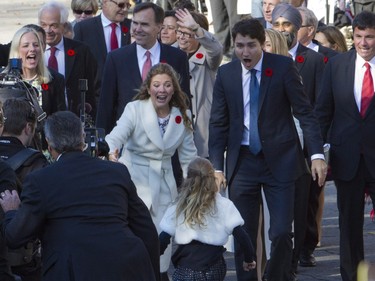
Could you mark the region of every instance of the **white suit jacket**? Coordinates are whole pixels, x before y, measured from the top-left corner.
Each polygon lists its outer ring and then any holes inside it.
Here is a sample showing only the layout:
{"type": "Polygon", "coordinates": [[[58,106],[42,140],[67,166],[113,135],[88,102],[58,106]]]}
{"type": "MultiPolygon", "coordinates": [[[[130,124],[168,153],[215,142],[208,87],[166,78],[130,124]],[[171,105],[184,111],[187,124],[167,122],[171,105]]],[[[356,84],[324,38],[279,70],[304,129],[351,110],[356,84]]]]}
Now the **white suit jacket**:
{"type": "MultiPolygon", "coordinates": [[[[171,162],[171,158],[177,149],[178,151],[179,159],[185,178],[188,164],[198,154],[193,139],[193,131],[185,127],[181,113],[178,108],[172,107],[169,122],[163,138],[159,128],[157,115],[150,99],[141,101],[137,100],[127,104],[123,113],[112,132],[105,138],[112,152],[116,149],[123,149],[119,161],[125,164],[129,170],[133,181],[137,189],[138,194],[150,210],[153,206],[153,211],[157,211],[161,186],[166,184],[170,191],[172,196],[172,201],[177,197],[177,188],[173,173],[171,162]]],[[[190,110],[187,115],[191,117],[190,110]]]]}

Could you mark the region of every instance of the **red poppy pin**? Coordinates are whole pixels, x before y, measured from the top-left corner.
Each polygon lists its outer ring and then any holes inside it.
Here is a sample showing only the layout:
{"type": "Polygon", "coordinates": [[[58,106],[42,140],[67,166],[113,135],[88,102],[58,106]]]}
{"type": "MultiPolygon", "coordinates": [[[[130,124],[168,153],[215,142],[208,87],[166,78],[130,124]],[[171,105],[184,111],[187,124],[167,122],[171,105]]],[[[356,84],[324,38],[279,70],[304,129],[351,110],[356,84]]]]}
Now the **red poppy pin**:
{"type": "Polygon", "coordinates": [[[67,49],[67,55],[70,56],[74,56],[75,55],[75,51],[73,49],[69,49],[68,51],[67,49]]]}
{"type": "Polygon", "coordinates": [[[197,53],[196,56],[196,58],[201,59],[205,56],[201,53],[197,53]]]}
{"type": "Polygon", "coordinates": [[[303,63],[304,61],[304,57],[302,56],[298,56],[297,55],[296,60],[298,63],[303,63]]]}
{"type": "Polygon", "coordinates": [[[266,68],[264,74],[266,75],[264,76],[271,77],[273,74],[273,72],[271,68],[266,68]]]}
{"type": "Polygon", "coordinates": [[[175,122],[178,124],[180,124],[182,120],[181,116],[176,116],[175,118],[175,122]]]}
{"type": "Polygon", "coordinates": [[[44,83],[42,84],[41,85],[42,89],[46,91],[49,89],[49,85],[44,83]]]}
{"type": "Polygon", "coordinates": [[[160,63],[167,63],[167,61],[165,60],[160,60],[160,63]]]}
{"type": "Polygon", "coordinates": [[[128,33],[129,29],[125,26],[122,26],[122,31],[124,34],[128,33]]]}
{"type": "Polygon", "coordinates": [[[324,63],[327,63],[328,61],[328,57],[326,55],[324,58],[324,63]]]}

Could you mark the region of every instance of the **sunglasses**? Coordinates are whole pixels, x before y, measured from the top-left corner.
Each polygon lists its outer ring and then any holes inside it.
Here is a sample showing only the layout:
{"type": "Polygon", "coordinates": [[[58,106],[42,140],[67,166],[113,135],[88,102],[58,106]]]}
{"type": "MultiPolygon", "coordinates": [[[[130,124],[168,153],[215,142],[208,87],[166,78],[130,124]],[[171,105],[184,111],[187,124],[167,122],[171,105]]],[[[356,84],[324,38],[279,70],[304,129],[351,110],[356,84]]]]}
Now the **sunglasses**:
{"type": "Polygon", "coordinates": [[[124,3],[126,2],[119,3],[113,0],[108,0],[111,2],[117,5],[119,7],[117,8],[124,9],[130,9],[131,5],[130,3],[124,3]]]}
{"type": "Polygon", "coordinates": [[[86,15],[91,15],[93,14],[93,10],[73,10],[74,13],[80,15],[84,13],[86,15]]]}

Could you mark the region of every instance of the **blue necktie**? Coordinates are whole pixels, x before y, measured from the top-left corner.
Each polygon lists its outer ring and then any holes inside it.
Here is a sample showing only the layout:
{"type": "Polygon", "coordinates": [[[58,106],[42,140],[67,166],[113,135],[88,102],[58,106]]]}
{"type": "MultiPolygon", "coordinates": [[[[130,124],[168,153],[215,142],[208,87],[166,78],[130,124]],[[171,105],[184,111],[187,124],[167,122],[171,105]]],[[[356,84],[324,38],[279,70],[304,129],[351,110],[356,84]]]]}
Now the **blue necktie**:
{"type": "Polygon", "coordinates": [[[259,86],[258,81],[256,76],[257,70],[255,69],[251,69],[250,72],[251,72],[250,91],[250,121],[249,128],[250,132],[249,143],[249,148],[251,152],[255,155],[257,155],[261,150],[261,144],[258,129],[258,114],[259,92],[259,86]]]}

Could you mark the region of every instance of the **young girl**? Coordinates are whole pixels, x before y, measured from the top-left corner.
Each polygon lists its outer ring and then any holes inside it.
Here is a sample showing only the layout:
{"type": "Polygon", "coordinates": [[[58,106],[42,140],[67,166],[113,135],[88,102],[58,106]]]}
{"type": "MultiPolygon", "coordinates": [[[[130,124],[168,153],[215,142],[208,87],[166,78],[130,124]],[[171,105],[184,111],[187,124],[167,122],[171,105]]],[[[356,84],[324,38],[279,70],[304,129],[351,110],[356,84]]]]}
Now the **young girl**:
{"type": "Polygon", "coordinates": [[[168,208],[160,224],[162,231],[159,236],[160,242],[160,252],[162,254],[170,242],[170,239],[173,235],[178,247],[172,257],[172,261],[176,269],[172,278],[173,281],[185,280],[208,280],[217,281],[224,280],[226,273],[226,264],[223,255],[226,249],[222,246],[226,244],[229,234],[233,234],[244,250],[245,258],[243,265],[244,270],[248,271],[255,268],[256,264],[254,260],[254,249],[249,237],[241,226],[244,222],[239,212],[230,200],[221,196],[218,192],[218,187],[215,181],[214,169],[210,161],[203,158],[197,157],[189,163],[187,177],[184,181],[181,188],[181,194],[176,203],[168,208]]]}

